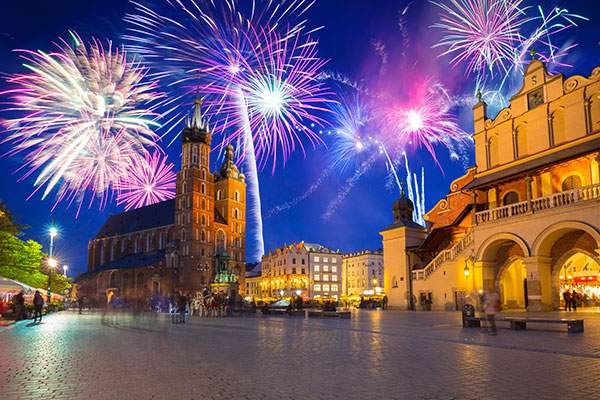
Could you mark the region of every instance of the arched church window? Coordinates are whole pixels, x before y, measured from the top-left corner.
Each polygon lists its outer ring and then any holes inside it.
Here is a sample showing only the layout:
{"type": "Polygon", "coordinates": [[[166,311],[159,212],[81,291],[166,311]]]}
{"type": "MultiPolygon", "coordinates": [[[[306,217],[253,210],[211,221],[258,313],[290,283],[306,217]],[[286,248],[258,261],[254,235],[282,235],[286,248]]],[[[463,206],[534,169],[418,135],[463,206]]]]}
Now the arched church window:
{"type": "Polygon", "coordinates": [[[221,254],[225,250],[226,246],[226,238],[225,234],[223,230],[219,230],[217,233],[216,242],[216,250],[217,254],[221,254]]]}
{"type": "Polygon", "coordinates": [[[203,229],[202,231],[201,238],[202,242],[205,242],[206,240],[206,233],[203,229]]]}
{"type": "Polygon", "coordinates": [[[121,254],[125,253],[126,245],[126,240],[128,239],[124,238],[121,241],[121,254]]]}
{"type": "Polygon", "coordinates": [[[148,252],[151,248],[151,235],[147,235],[146,240],[146,249],[148,252]]]}
{"type": "Polygon", "coordinates": [[[197,146],[194,146],[192,156],[192,162],[193,164],[197,164],[198,155],[198,151],[197,146]]]}
{"type": "Polygon", "coordinates": [[[187,191],[187,184],[185,181],[182,185],[182,193],[188,192],[187,191]]]}
{"type": "Polygon", "coordinates": [[[164,246],[164,233],[161,232],[159,236],[159,249],[162,249],[164,246]]]}
{"type": "Polygon", "coordinates": [[[201,219],[201,223],[204,227],[206,222],[205,219],[205,215],[202,215],[201,219]]]}
{"type": "Polygon", "coordinates": [[[235,209],[234,210],[234,218],[237,219],[238,219],[238,213],[239,215],[238,210],[237,208],[235,209]]]}
{"type": "Polygon", "coordinates": [[[581,188],[582,186],[581,178],[577,175],[573,174],[564,179],[562,185],[562,191],[566,191],[575,189],[577,188],[581,188]]]}
{"type": "Polygon", "coordinates": [[[240,194],[238,190],[236,190],[234,194],[234,199],[235,201],[239,201],[240,198],[240,194]]]}
{"type": "Polygon", "coordinates": [[[204,170],[203,169],[201,173],[202,179],[202,180],[206,180],[206,171],[204,170]]]}
{"type": "Polygon", "coordinates": [[[181,232],[181,239],[182,243],[184,241],[186,241],[186,233],[185,229],[182,229],[181,232]]]}
{"type": "Polygon", "coordinates": [[[217,192],[217,200],[222,200],[222,192],[223,191],[219,190],[217,192]]]}
{"type": "Polygon", "coordinates": [[[201,202],[201,209],[204,210],[205,210],[205,199],[202,199],[201,202]]]}
{"type": "Polygon", "coordinates": [[[201,193],[204,194],[205,194],[205,185],[206,184],[202,183],[201,188],[201,193]]]}

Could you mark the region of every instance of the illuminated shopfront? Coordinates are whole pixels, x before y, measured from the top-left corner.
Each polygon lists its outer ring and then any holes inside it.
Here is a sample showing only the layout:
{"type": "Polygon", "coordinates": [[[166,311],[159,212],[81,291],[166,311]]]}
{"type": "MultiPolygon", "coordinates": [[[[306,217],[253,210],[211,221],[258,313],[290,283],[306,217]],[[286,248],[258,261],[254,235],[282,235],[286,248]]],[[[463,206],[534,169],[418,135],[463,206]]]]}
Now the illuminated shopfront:
{"type": "Polygon", "coordinates": [[[578,305],[589,306],[600,306],[600,284],[599,280],[600,266],[594,259],[583,253],[577,253],[569,258],[564,264],[560,271],[559,277],[561,305],[564,307],[563,293],[567,290],[571,292],[575,291],[580,295],[582,304],[578,305]]]}

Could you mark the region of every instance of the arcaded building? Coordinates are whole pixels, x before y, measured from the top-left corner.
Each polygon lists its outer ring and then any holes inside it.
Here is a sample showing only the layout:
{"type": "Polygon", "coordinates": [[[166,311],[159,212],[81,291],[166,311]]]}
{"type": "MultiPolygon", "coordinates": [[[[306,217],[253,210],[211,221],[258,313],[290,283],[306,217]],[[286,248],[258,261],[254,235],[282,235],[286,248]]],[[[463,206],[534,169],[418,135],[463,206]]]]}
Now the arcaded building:
{"type": "Polygon", "coordinates": [[[88,244],[88,271],[77,279],[79,292],[89,296],[102,298],[111,293],[120,296],[149,296],[157,294],[169,295],[178,290],[193,294],[204,289],[230,291],[244,288],[245,256],[245,235],[246,187],[244,174],[239,171],[234,161],[233,147],[229,144],[225,149],[225,160],[218,170],[210,172],[211,133],[208,122],[201,114],[201,101],[196,97],[192,119],[187,118],[182,131],[182,150],[181,169],[177,174],[175,199],[110,216],[94,238],[88,244]]]}
{"type": "MultiPolygon", "coordinates": [[[[466,301],[473,302],[479,291],[492,290],[500,295],[505,308],[536,310],[550,310],[562,307],[562,293],[567,290],[578,292],[586,305],[600,305],[600,168],[600,67],[593,70],[589,77],[578,76],[550,75],[541,61],[535,59],[526,67],[521,90],[510,99],[510,105],[493,117],[487,116],[486,103],[480,100],[473,108],[476,165],[451,184],[449,194],[425,215],[427,227],[420,227],[408,219],[382,230],[386,271],[385,287],[390,299],[390,306],[406,309],[413,294],[419,305],[430,302],[434,309],[459,309],[466,301]]],[[[408,199],[403,199],[400,211],[413,208],[408,199]]]]}

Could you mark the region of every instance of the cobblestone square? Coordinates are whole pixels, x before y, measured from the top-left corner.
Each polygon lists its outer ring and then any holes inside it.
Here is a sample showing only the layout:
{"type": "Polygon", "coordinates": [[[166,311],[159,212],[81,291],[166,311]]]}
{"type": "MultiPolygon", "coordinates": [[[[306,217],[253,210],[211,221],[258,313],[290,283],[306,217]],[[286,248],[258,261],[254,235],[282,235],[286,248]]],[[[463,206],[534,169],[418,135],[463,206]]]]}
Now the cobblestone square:
{"type": "Polygon", "coordinates": [[[146,314],[137,320],[125,314],[110,318],[103,324],[98,313],[88,312],[84,315],[69,311],[48,316],[40,326],[26,321],[10,327],[0,327],[0,399],[368,399],[508,399],[525,398],[546,399],[561,398],[600,399],[600,315],[593,313],[550,313],[554,317],[585,317],[585,333],[572,335],[555,331],[513,331],[501,329],[496,337],[484,335],[478,329],[462,329],[459,313],[441,312],[420,313],[360,310],[353,313],[351,320],[308,319],[301,317],[188,318],[187,324],[171,324],[168,315],[146,314]]]}

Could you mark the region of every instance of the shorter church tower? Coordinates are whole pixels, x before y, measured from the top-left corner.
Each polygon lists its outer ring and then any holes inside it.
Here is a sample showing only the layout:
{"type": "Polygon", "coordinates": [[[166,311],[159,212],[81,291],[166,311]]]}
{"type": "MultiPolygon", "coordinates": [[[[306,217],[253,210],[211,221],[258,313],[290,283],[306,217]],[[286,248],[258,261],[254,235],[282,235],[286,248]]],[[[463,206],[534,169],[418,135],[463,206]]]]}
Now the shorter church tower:
{"type": "Polygon", "coordinates": [[[414,206],[412,201],[406,197],[402,187],[401,196],[393,204],[392,211],[394,215],[394,222],[379,233],[383,236],[383,249],[385,270],[384,275],[384,290],[388,297],[390,307],[398,309],[409,309],[412,292],[411,281],[412,260],[413,256],[406,250],[420,245],[425,239],[426,229],[413,221],[414,206]]]}

